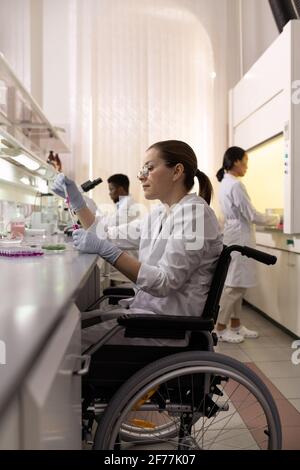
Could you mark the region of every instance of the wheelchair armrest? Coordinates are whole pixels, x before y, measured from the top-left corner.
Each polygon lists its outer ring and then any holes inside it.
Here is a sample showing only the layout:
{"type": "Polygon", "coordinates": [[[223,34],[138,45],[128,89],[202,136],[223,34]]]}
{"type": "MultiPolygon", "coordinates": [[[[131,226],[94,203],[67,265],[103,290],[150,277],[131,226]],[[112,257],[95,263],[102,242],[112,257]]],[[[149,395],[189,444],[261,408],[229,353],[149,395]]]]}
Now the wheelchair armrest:
{"type": "Polygon", "coordinates": [[[119,324],[125,327],[125,336],[129,337],[156,338],[173,338],[180,339],[184,338],[187,331],[212,331],[214,327],[213,319],[204,319],[197,317],[176,316],[168,315],[142,314],[125,314],[117,319],[119,324]]]}
{"type": "Polygon", "coordinates": [[[108,287],[110,288],[105,288],[103,291],[103,295],[108,296],[106,297],[117,296],[124,296],[124,298],[129,297],[133,297],[135,296],[135,292],[133,288],[117,287],[108,287]]]}
{"type": "Polygon", "coordinates": [[[135,292],[134,289],[129,288],[115,287],[110,287],[103,290],[103,295],[99,298],[91,305],[85,310],[88,312],[94,310],[96,307],[99,308],[99,306],[103,301],[108,300],[110,305],[117,305],[119,301],[120,300],[133,297],[135,296],[135,292]]]}

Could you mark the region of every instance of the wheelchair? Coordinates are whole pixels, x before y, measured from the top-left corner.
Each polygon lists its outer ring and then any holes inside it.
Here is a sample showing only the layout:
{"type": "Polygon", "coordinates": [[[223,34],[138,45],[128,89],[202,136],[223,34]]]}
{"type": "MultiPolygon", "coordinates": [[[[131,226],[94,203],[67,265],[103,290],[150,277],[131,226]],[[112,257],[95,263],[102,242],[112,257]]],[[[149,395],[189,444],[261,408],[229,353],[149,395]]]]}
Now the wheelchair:
{"type": "MultiPolygon", "coordinates": [[[[218,260],[202,316],[189,317],[166,315],[124,315],[117,320],[117,325],[100,340],[85,352],[92,357],[89,372],[83,379],[83,419],[85,436],[89,441],[92,428],[97,426],[93,443],[94,450],[201,450],[281,449],[282,440],[280,418],[273,398],[263,381],[249,367],[232,358],[214,351],[218,339],[213,331],[218,315],[220,299],[231,258],[231,253],[235,251],[263,263],[271,265],[276,263],[276,257],[245,246],[234,245],[224,248],[218,260]],[[125,337],[132,338],[184,339],[189,334],[188,347],[159,346],[107,345],[107,341],[120,329],[125,329],[125,337]]],[[[116,295],[117,299],[131,295],[130,289],[124,292],[119,288],[108,288],[104,294],[105,299],[116,295]]]]}

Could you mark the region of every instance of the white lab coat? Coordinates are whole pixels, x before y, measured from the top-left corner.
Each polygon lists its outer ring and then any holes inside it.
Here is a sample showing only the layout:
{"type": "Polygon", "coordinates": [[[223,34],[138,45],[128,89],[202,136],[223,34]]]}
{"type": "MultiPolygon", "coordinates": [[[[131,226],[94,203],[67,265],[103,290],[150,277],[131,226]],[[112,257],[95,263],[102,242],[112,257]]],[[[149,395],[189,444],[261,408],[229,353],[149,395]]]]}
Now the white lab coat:
{"type": "MultiPolygon", "coordinates": [[[[234,244],[245,245],[255,248],[255,239],[254,224],[261,225],[276,225],[279,221],[278,217],[270,216],[257,212],[253,206],[245,187],[241,181],[236,177],[226,172],[221,183],[219,195],[219,200],[222,212],[225,220],[224,231],[224,245],[230,245],[234,244]]],[[[237,253],[232,253],[232,260],[230,264],[228,274],[224,285],[230,287],[241,287],[248,288],[256,285],[256,272],[255,261],[237,253]]]]}
{"type": "MultiPolygon", "coordinates": [[[[203,199],[195,194],[188,194],[168,212],[161,203],[148,215],[144,219],[132,221],[129,225],[110,227],[108,231],[109,237],[115,244],[124,249],[132,248],[139,249],[139,260],[141,264],[136,284],[138,291],[134,298],[121,301],[122,308],[116,308],[112,316],[118,316],[124,313],[136,313],[147,312],[163,315],[201,316],[205,303],[216,264],[223,247],[222,237],[217,219],[213,211],[203,199]],[[194,233],[194,226],[204,228],[197,231],[197,240],[202,243],[202,247],[192,247],[186,237],[182,237],[183,228],[181,214],[184,214],[185,235],[191,227],[194,233]],[[205,216],[200,221],[195,211],[188,210],[193,205],[200,205],[205,216]],[[171,230],[169,230],[171,219],[174,223],[171,230]]],[[[112,321],[107,321],[83,331],[83,343],[85,347],[95,342],[105,331],[113,326],[112,321]]],[[[174,344],[173,340],[144,340],[134,339],[129,342],[136,344],[174,344]]],[[[120,344],[120,336],[110,340],[110,344],[120,344]]],[[[186,344],[186,342],[176,340],[175,344],[186,344]]]]}
{"type": "Polygon", "coordinates": [[[119,200],[115,205],[116,209],[115,213],[107,215],[103,214],[100,211],[99,219],[104,226],[108,227],[120,225],[129,223],[133,220],[140,217],[139,205],[135,203],[134,199],[129,195],[127,196],[121,196],[119,200]]]}
{"type": "MultiPolygon", "coordinates": [[[[140,217],[140,213],[139,206],[130,195],[126,196],[120,196],[119,201],[115,204],[116,208],[115,214],[108,215],[100,214],[97,219],[100,221],[105,228],[116,226],[129,223],[136,219],[140,217]]],[[[118,271],[112,266],[108,263],[105,263],[104,268],[104,272],[106,276],[109,276],[110,280],[114,281],[118,283],[123,282],[130,282],[128,278],[118,271]]],[[[127,249],[128,254],[136,258],[138,257],[138,252],[130,248],[127,249]]]]}
{"type": "Polygon", "coordinates": [[[143,219],[132,223],[133,237],[124,233],[125,227],[120,226],[109,229],[109,236],[119,246],[126,249],[130,246],[139,248],[139,260],[141,264],[136,284],[138,291],[134,299],[129,303],[130,310],[136,307],[148,310],[158,314],[187,315],[201,315],[209,288],[215,265],[222,248],[222,238],[217,220],[213,211],[203,199],[194,194],[190,194],[186,196],[167,213],[165,206],[160,204],[152,212],[143,219]],[[200,221],[202,228],[204,223],[204,241],[200,232],[198,234],[203,244],[203,248],[188,246],[186,238],[182,236],[182,223],[181,214],[184,214],[186,227],[191,227],[195,224],[197,215],[188,210],[193,204],[201,205],[204,210],[204,222],[200,221]],[[170,219],[175,222],[170,234],[169,225],[170,219]],[[164,221],[160,232],[161,220],[164,221]]]}

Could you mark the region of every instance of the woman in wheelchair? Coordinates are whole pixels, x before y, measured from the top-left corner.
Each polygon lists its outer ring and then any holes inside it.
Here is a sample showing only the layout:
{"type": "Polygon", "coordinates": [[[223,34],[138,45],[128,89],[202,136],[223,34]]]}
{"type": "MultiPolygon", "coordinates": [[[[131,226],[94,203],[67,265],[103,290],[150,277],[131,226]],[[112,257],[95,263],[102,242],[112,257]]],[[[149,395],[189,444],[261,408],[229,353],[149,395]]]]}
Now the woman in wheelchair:
{"type": "MultiPolygon", "coordinates": [[[[207,176],[198,169],[196,155],[189,145],[181,141],[171,140],[156,143],[149,148],[145,155],[143,167],[138,176],[143,188],[146,200],[158,199],[161,203],[144,219],[125,225],[109,228],[105,234],[100,223],[94,222],[92,215],[84,205],[76,214],[87,229],[93,221],[94,226],[86,231],[81,229],[73,233],[74,245],[78,250],[89,253],[97,253],[135,283],[137,294],[131,301],[124,302],[126,306],[106,312],[94,311],[89,316],[102,316],[102,320],[119,316],[125,313],[151,312],[155,314],[180,315],[200,315],[206,300],[215,266],[222,249],[222,239],[217,220],[213,211],[209,206],[212,190],[211,184],[207,176]],[[139,261],[121,251],[133,247],[139,251],[139,261]],[[189,193],[193,186],[196,177],[199,183],[199,195],[189,193]],[[106,238],[101,238],[101,230],[103,235],[108,234],[106,238]]],[[[105,324],[95,325],[83,331],[83,345],[84,349],[98,340],[115,322],[110,321],[105,324]]],[[[122,333],[109,340],[119,344],[122,333]]],[[[69,191],[68,182],[66,182],[71,204],[73,192],[69,191]]],[[[131,340],[138,345],[143,340],[131,340]]]]}
{"type": "MultiPolygon", "coordinates": [[[[138,176],[147,200],[158,199],[161,203],[143,220],[104,230],[89,211],[79,196],[75,183],[60,175],[53,188],[54,193],[63,194],[65,184],[72,205],[85,229],[75,231],[73,237],[75,247],[82,252],[98,254],[128,277],[136,285],[137,294],[112,310],[101,310],[90,312],[90,316],[99,316],[102,321],[82,331],[83,349],[93,357],[86,383],[88,392],[85,396],[85,430],[91,429],[95,415],[101,415],[94,442],[95,449],[127,449],[137,446],[148,450],[154,442],[160,449],[281,448],[280,422],[274,401],[259,377],[238,361],[214,352],[211,333],[217,312],[207,312],[209,296],[215,295],[210,289],[213,277],[217,288],[216,294],[219,299],[224,280],[220,261],[223,245],[218,223],[213,211],[209,206],[212,190],[209,178],[197,168],[197,158],[191,147],[184,142],[172,140],[155,143],[146,152],[143,166],[138,176]],[[139,249],[139,261],[121,251],[130,248],[139,249]],[[188,193],[193,188],[195,176],[199,182],[199,196],[188,193]],[[109,337],[102,348],[103,337],[109,337]],[[110,336],[108,332],[115,330],[116,334],[110,336]]],[[[226,260],[231,258],[227,252],[226,260]]]]}

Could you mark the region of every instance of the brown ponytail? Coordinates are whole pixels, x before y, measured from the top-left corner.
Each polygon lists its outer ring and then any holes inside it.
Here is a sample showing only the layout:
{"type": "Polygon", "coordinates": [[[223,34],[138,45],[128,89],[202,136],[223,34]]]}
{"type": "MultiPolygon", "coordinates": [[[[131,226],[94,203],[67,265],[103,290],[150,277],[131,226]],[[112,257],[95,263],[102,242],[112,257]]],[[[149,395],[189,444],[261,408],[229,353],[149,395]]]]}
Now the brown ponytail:
{"type": "Polygon", "coordinates": [[[196,175],[200,185],[199,195],[209,204],[211,199],[213,190],[212,185],[208,177],[204,173],[197,169],[197,158],[192,148],[187,143],[176,140],[168,140],[164,141],[158,142],[150,146],[148,150],[154,148],[158,150],[160,154],[160,158],[164,160],[167,167],[172,167],[179,163],[181,163],[184,167],[184,173],[185,175],[184,184],[187,190],[190,191],[194,185],[194,179],[196,175]]]}
{"type": "Polygon", "coordinates": [[[195,176],[198,179],[199,183],[199,196],[200,196],[209,204],[210,204],[213,193],[213,188],[210,180],[206,174],[198,169],[197,170],[195,176]]]}

